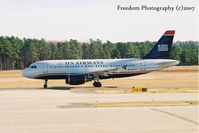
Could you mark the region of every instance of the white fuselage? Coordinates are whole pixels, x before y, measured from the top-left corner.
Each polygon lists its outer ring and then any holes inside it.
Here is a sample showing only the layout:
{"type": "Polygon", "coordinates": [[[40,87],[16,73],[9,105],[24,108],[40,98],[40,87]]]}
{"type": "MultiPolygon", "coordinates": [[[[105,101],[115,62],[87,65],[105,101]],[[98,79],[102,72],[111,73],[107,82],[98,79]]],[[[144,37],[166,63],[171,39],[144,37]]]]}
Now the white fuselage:
{"type": "Polygon", "coordinates": [[[79,85],[89,81],[94,80],[93,87],[101,87],[100,79],[116,78],[133,76],[146,73],[157,70],[163,69],[172,66],[177,65],[180,61],[169,59],[170,54],[174,36],[175,30],[167,30],[161,37],[158,41],[149,52],[148,54],[141,59],[99,59],[77,60],[49,60],[36,62],[32,64],[22,72],[23,76],[30,78],[39,79],[45,79],[44,88],[47,88],[47,83],[48,79],[65,79],[66,84],[75,85],[79,85]]]}
{"type": "Polygon", "coordinates": [[[105,76],[101,76],[101,77],[108,78],[114,78],[114,75],[118,75],[115,77],[123,77],[136,75],[162,69],[172,66],[176,65],[180,62],[179,61],[170,59],[91,59],[87,60],[49,60],[36,62],[30,65],[28,68],[24,69],[22,73],[25,77],[37,79],[46,79],[44,78],[53,79],[63,79],[68,75],[77,75],[95,73],[113,69],[118,67],[117,71],[106,72],[105,76]]]}

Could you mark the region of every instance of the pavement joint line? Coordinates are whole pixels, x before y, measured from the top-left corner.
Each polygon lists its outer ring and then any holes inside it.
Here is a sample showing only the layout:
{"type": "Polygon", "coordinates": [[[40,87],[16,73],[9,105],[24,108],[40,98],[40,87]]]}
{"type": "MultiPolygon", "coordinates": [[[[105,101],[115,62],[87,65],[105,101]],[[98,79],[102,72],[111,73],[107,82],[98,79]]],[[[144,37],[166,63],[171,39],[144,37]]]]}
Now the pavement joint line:
{"type": "Polygon", "coordinates": [[[176,115],[176,114],[165,111],[155,108],[150,108],[151,110],[159,112],[172,116],[180,119],[194,124],[197,125],[199,125],[199,123],[198,122],[184,117],[179,115],[176,115]]]}

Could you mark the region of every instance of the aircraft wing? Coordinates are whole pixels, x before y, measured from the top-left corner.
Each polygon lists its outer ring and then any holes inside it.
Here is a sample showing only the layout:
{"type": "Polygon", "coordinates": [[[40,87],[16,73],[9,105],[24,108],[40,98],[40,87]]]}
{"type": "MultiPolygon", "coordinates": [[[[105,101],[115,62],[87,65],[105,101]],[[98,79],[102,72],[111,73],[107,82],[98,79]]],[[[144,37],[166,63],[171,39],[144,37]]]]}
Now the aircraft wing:
{"type": "Polygon", "coordinates": [[[86,74],[97,76],[108,76],[107,73],[109,73],[116,72],[122,68],[124,67],[115,67],[117,68],[103,70],[90,72],[86,74]]]}

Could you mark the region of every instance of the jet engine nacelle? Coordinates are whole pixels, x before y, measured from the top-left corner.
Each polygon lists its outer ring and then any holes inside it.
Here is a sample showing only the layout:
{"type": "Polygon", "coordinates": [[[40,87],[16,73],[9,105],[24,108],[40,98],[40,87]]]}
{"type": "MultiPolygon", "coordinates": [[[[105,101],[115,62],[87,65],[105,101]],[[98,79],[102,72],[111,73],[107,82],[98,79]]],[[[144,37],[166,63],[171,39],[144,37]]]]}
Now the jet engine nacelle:
{"type": "Polygon", "coordinates": [[[88,81],[91,81],[89,80],[88,79],[86,75],[69,75],[67,79],[65,79],[66,84],[74,85],[78,85],[83,84],[88,81]]]}

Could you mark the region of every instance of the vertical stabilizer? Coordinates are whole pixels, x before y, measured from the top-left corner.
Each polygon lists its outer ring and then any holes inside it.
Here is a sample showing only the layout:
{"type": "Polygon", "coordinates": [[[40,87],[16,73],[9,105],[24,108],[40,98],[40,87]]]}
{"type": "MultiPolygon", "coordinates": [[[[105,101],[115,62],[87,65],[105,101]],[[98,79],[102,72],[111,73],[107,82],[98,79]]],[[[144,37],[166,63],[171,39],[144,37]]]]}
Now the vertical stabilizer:
{"type": "Polygon", "coordinates": [[[173,43],[173,39],[175,32],[175,30],[168,30],[168,32],[167,30],[155,45],[150,51],[144,58],[145,59],[168,59],[170,55],[171,49],[173,43]]]}

